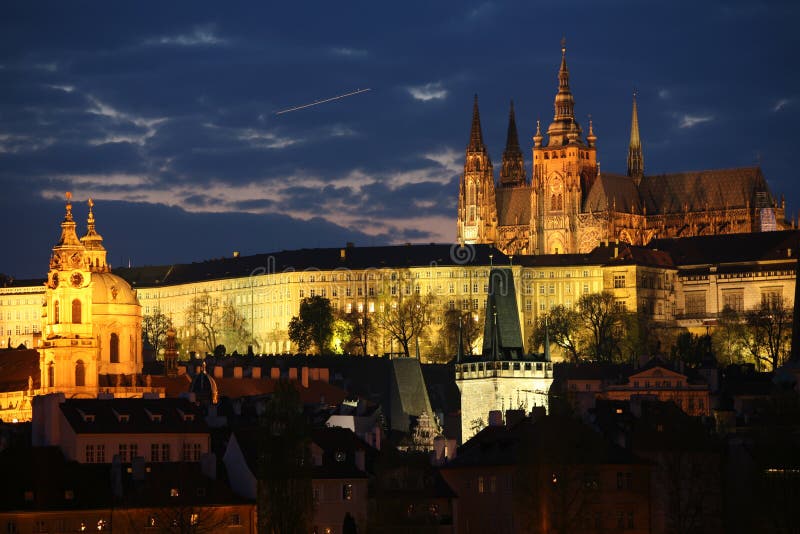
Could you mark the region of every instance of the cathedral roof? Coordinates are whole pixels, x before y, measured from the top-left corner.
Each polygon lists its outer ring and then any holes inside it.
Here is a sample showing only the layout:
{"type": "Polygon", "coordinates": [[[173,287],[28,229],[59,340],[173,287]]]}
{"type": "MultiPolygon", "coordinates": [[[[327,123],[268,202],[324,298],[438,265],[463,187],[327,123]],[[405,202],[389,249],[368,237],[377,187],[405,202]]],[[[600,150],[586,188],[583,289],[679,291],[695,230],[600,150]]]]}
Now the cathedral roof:
{"type": "Polygon", "coordinates": [[[637,187],[633,178],[627,176],[607,173],[604,172],[596,179],[588,193],[584,205],[584,211],[596,212],[614,209],[618,212],[632,212],[641,213],[641,204],[637,187]]]}
{"type": "Polygon", "coordinates": [[[773,202],[766,182],[759,168],[754,167],[684,172],[643,177],[637,188],[634,177],[603,172],[597,179],[588,193],[584,205],[584,211],[602,211],[609,209],[624,213],[635,213],[651,215],[726,209],[733,208],[757,207],[759,201],[766,204],[760,207],[771,207],[773,202]],[[757,193],[766,193],[763,199],[757,199],[757,193]]]}
{"type": "MultiPolygon", "coordinates": [[[[759,167],[740,168],[686,172],[643,177],[639,189],[640,195],[648,214],[682,213],[687,207],[689,211],[703,211],[709,209],[741,208],[754,205],[756,201],[755,196],[757,192],[769,192],[766,182],[759,167]]],[[[771,204],[771,196],[767,199],[771,204]]]]}
{"type": "Polygon", "coordinates": [[[498,218],[498,225],[503,226],[526,225],[530,225],[531,217],[531,188],[526,186],[520,187],[507,187],[497,188],[495,192],[498,218]]]}

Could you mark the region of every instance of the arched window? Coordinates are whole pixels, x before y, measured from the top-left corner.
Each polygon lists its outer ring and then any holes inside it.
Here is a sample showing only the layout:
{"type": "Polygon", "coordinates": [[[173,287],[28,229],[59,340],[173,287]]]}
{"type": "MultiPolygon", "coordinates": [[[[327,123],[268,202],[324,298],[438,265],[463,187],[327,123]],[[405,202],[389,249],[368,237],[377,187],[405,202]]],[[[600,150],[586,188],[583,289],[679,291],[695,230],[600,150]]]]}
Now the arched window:
{"type": "Polygon", "coordinates": [[[56,324],[60,323],[60,311],[59,302],[57,299],[54,303],[54,324],[56,324]]]}
{"type": "Polygon", "coordinates": [[[85,386],[85,369],[84,364],[81,360],[77,360],[75,367],[75,387],[81,387],[85,386]]]}
{"type": "Polygon", "coordinates": [[[48,364],[47,379],[47,386],[51,388],[54,387],[54,364],[55,363],[51,362],[48,364]]]}
{"type": "Polygon", "coordinates": [[[81,317],[81,301],[78,299],[74,299],[72,302],[72,324],[79,324],[82,322],[81,317]]]}
{"type": "Polygon", "coordinates": [[[115,333],[110,334],[110,363],[119,363],[119,336],[115,333]]]}

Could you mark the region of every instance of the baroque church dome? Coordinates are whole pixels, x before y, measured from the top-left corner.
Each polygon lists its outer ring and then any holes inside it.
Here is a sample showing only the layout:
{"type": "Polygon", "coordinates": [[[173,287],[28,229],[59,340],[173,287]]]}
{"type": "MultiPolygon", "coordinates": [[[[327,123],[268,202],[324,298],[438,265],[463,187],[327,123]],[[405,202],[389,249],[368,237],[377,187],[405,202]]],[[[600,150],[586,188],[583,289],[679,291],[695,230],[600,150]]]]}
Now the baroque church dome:
{"type": "Polygon", "coordinates": [[[139,304],[137,296],[135,292],[127,282],[119,276],[106,272],[91,272],[91,280],[93,288],[92,297],[93,304],[122,304],[137,305],[139,304]]]}

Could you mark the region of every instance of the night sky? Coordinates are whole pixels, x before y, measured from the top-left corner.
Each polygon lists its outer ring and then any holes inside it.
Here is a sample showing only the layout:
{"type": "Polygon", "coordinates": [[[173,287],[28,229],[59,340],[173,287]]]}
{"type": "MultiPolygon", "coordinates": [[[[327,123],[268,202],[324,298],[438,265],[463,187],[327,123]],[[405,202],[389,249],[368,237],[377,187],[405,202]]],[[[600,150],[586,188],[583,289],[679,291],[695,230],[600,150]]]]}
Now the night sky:
{"type": "Polygon", "coordinates": [[[586,131],[591,113],[603,171],[625,172],[632,91],[637,90],[646,173],[761,165],[775,197],[785,194],[789,212],[800,210],[800,188],[792,158],[798,147],[800,124],[800,8],[796,2],[690,2],[592,1],[466,3],[429,0],[419,2],[100,2],[4,2],[0,8],[0,271],[21,278],[45,276],[50,249],[59,236],[64,191],[73,191],[80,234],[85,231],[86,199],[93,196],[99,231],[104,237],[112,265],[162,264],[296,248],[454,240],[458,182],[469,132],[473,94],[479,95],[484,134],[497,172],[504,146],[510,98],[514,101],[528,174],[536,119],[546,127],[552,119],[562,36],[567,38],[567,55],[578,120],[586,131]],[[281,110],[366,88],[372,91],[277,116],[281,110]]]}

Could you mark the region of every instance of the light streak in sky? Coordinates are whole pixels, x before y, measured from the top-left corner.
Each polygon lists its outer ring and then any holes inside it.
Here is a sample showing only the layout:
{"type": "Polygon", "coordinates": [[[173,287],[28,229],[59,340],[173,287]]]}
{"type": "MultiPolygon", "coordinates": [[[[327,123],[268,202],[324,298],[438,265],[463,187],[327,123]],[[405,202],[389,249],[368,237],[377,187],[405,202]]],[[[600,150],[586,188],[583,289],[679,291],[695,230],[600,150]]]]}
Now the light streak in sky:
{"type": "Polygon", "coordinates": [[[351,96],[366,92],[371,91],[371,88],[364,89],[359,89],[355,91],[325,99],[314,101],[314,102],[298,106],[282,110],[275,113],[275,115],[279,115],[303,109],[325,103],[345,98],[351,96]]]}

